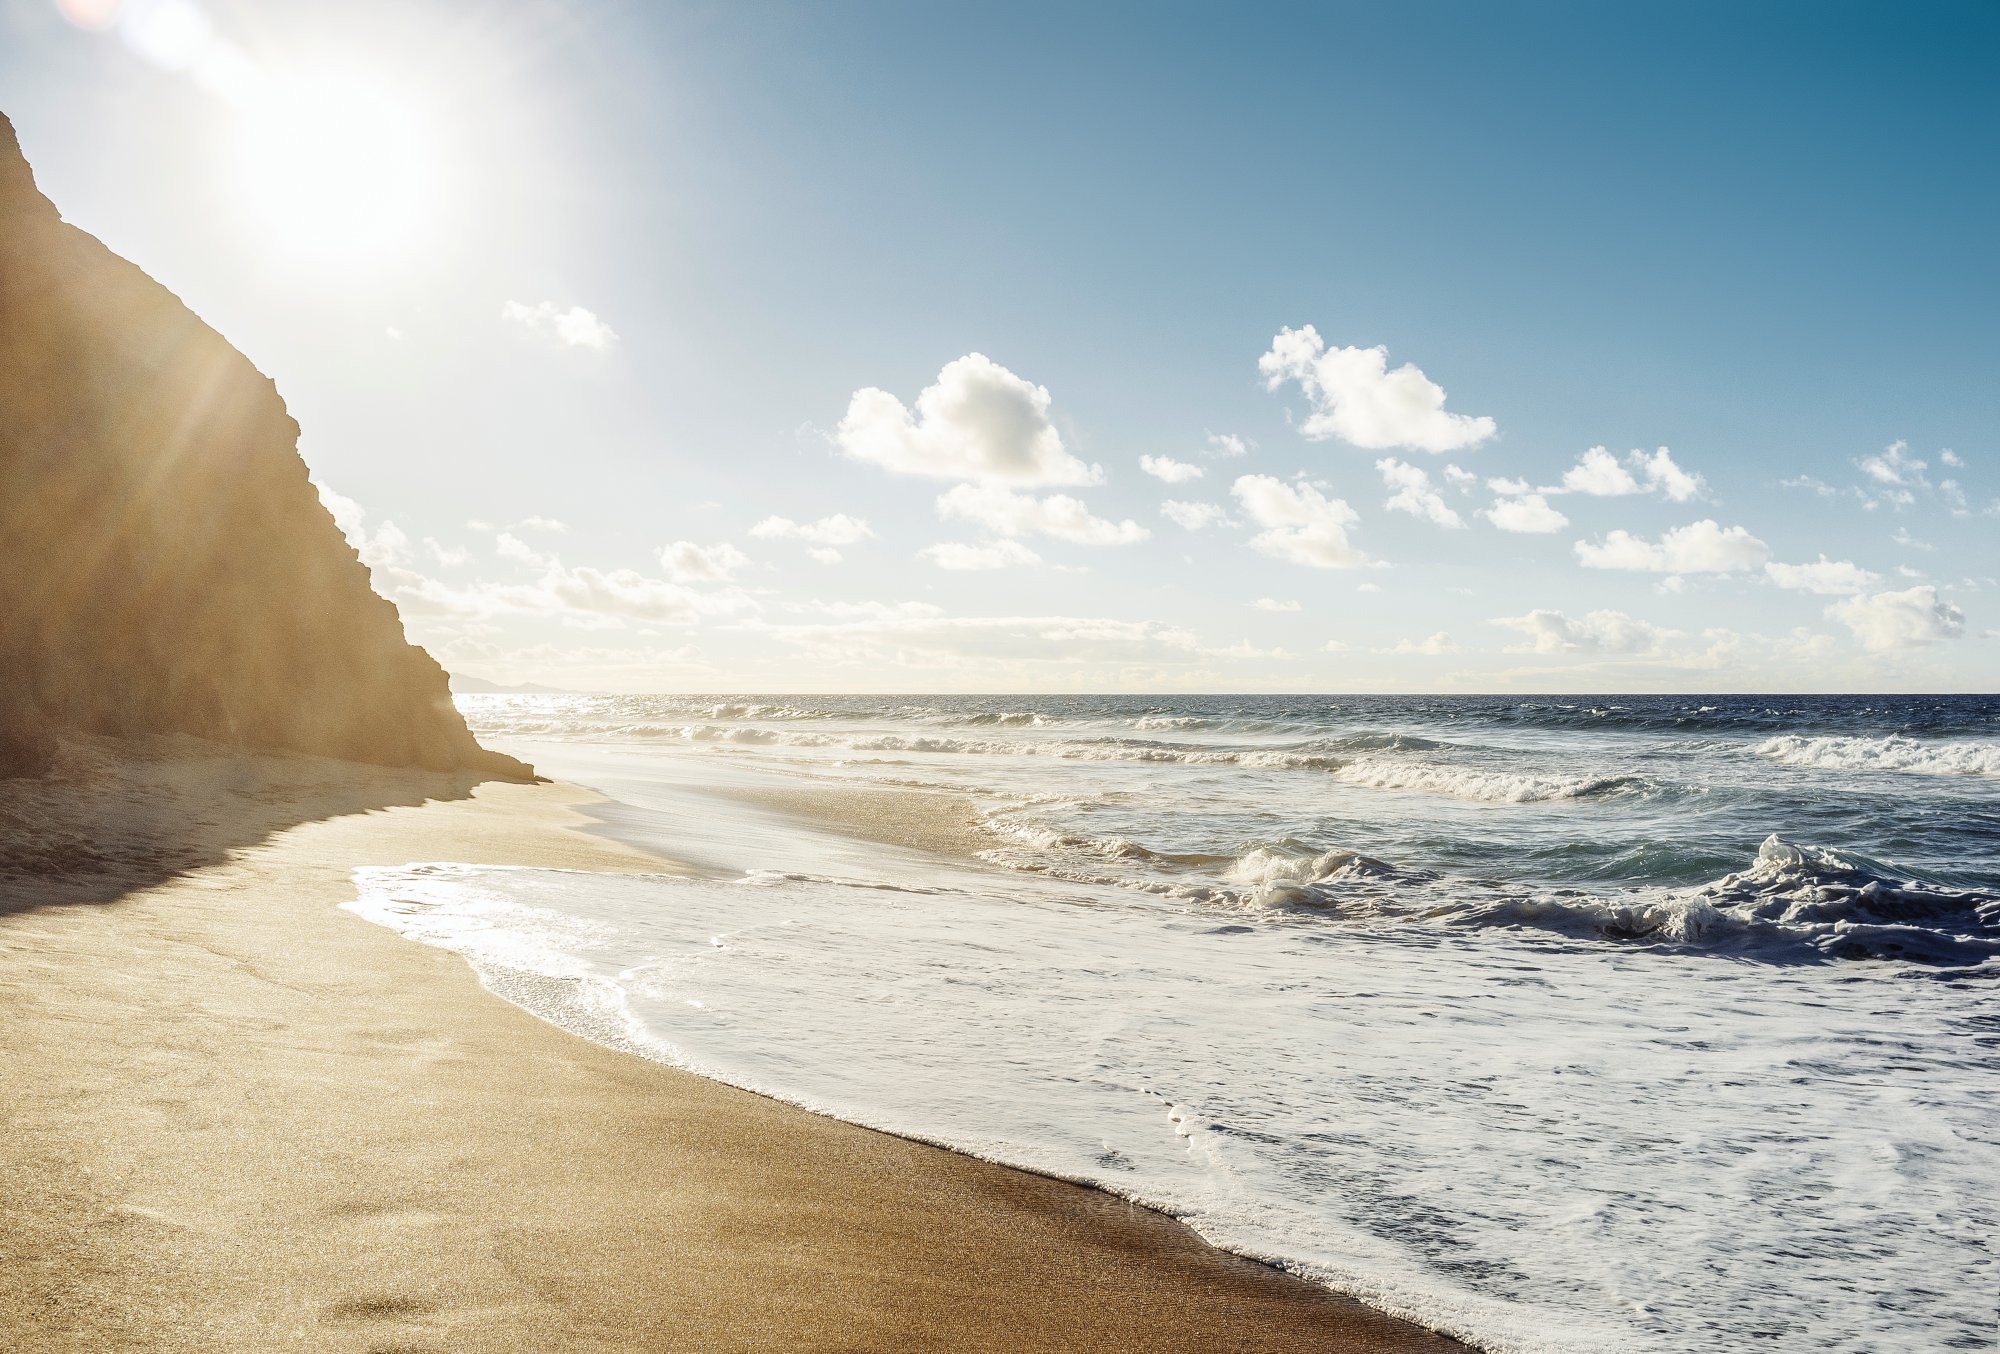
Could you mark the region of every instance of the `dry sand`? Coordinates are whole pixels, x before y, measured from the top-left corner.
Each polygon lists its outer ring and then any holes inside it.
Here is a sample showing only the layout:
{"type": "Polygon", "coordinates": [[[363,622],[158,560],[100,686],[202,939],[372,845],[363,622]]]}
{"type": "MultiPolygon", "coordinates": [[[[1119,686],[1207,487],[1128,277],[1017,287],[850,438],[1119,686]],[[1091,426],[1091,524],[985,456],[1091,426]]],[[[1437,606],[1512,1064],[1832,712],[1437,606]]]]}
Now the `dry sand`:
{"type": "Polygon", "coordinates": [[[1127,1350],[1453,1350],[1460,1346],[1209,1246],[1175,1222],[1104,1195],[844,1124],[575,1039],[484,992],[462,961],[341,912],[353,866],[441,859],[645,872],[673,864],[582,831],[588,791],[369,771],[307,758],[219,758],[183,742],[138,765],[97,750],[69,760],[62,784],[0,783],[0,1274],[0,1348],[9,1351],[316,1351],[1127,1350]]]}

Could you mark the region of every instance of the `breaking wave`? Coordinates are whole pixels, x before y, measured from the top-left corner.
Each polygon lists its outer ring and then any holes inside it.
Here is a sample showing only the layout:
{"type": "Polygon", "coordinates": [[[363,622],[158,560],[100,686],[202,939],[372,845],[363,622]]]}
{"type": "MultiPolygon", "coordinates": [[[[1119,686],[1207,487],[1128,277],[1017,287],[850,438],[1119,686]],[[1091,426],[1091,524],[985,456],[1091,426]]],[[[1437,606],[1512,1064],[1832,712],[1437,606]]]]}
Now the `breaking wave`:
{"type": "Polygon", "coordinates": [[[2000,957],[2000,895],[1972,890],[1954,890],[1880,873],[1877,868],[1827,849],[1794,845],[1773,834],[1765,839],[1752,865],[1695,890],[1607,900],[1586,895],[1519,897],[1443,909],[1436,915],[1457,925],[1476,927],[1529,927],[1602,940],[1662,945],[1769,959],[1894,959],[1935,966],[1974,966],[2000,957]]]}
{"type": "Polygon", "coordinates": [[[1900,772],[1946,776],[2000,776],[2000,741],[1967,739],[1926,741],[1895,734],[1881,737],[1784,735],[1765,740],[1754,748],[1756,754],[1787,765],[1836,770],[1900,772]]]}

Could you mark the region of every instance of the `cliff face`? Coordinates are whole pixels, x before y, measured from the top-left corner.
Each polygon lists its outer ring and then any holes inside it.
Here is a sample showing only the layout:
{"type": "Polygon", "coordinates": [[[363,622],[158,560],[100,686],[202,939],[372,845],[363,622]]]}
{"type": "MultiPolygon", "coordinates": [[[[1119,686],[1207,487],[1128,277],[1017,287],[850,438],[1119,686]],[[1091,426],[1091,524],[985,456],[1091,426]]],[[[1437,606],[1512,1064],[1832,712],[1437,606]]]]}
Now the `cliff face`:
{"type": "Polygon", "coordinates": [[[372,590],[369,574],[320,502],[296,449],[299,430],[271,381],[158,283],[62,218],[37,189],[10,123],[0,116],[0,775],[33,770],[52,733],[67,727],[111,736],[179,732],[256,748],[288,749],[386,765],[528,777],[525,765],[479,747],[451,703],[445,671],[405,637],[395,607],[372,590]]]}

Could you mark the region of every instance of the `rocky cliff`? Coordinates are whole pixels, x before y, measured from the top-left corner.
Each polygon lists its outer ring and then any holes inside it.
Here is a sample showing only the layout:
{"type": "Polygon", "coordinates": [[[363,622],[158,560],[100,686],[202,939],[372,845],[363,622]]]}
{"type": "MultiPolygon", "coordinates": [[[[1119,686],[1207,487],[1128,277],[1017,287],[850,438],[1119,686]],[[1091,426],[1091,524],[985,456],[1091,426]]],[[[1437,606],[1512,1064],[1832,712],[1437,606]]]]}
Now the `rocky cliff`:
{"type": "Polygon", "coordinates": [[[372,590],[369,574],[322,505],[296,448],[299,430],[271,381],[160,284],[61,217],[37,188],[10,123],[0,116],[0,775],[33,772],[63,728],[116,736],[179,732],[249,747],[294,750],[373,763],[529,777],[527,766],[478,746],[452,704],[441,666],[405,638],[396,608],[372,590]]]}

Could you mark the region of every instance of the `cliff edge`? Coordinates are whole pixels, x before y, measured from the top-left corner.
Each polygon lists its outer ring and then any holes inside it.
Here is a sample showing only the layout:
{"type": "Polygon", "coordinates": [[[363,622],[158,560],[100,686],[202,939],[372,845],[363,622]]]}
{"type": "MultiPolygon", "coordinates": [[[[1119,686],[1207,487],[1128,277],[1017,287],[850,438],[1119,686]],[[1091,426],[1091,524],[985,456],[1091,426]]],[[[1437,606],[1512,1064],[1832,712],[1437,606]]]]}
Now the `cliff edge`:
{"type": "Polygon", "coordinates": [[[377,764],[533,778],[525,764],[478,746],[451,701],[444,669],[405,637],[396,607],[373,591],[369,573],[322,505],[296,448],[299,431],[272,382],[170,292],[62,217],[37,188],[10,122],[0,115],[0,776],[38,771],[62,729],[114,736],[183,733],[252,748],[292,750],[377,764]]]}

